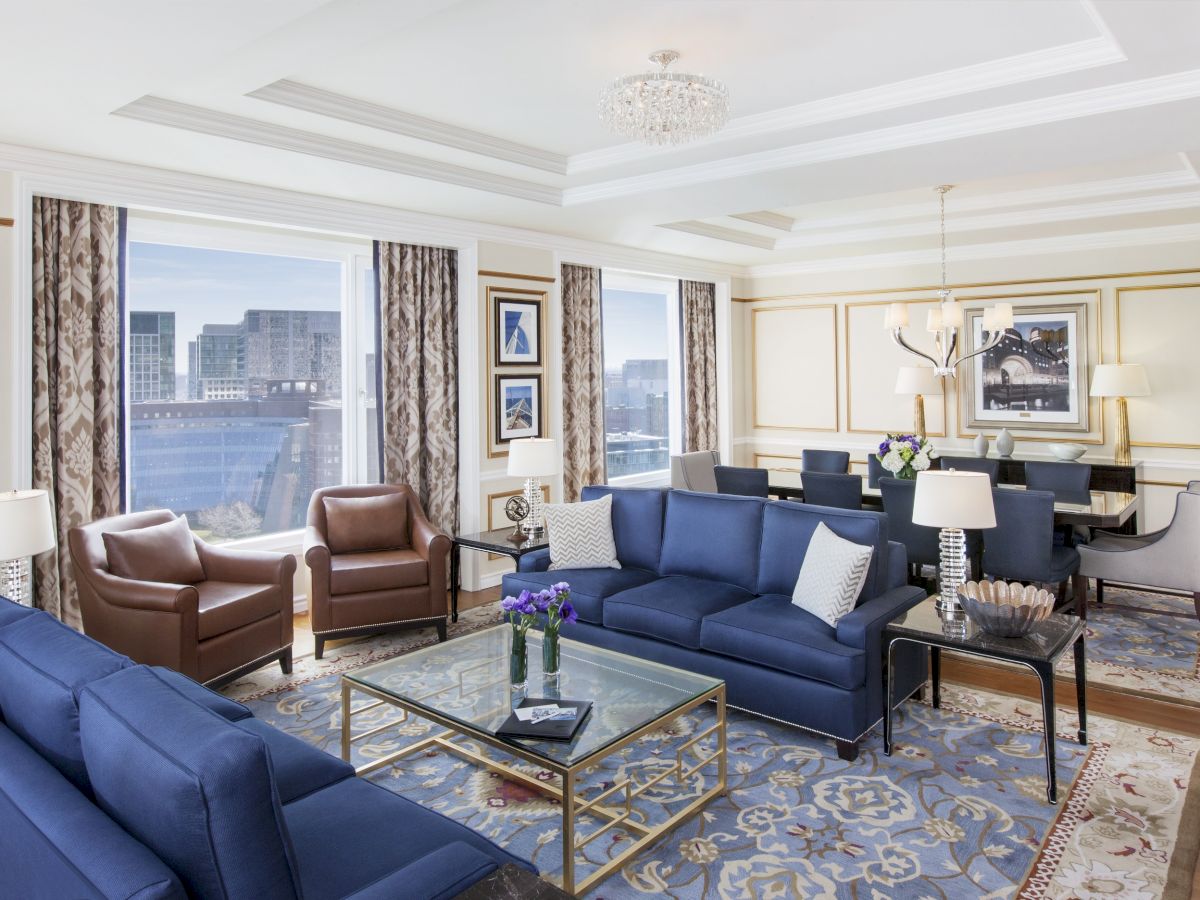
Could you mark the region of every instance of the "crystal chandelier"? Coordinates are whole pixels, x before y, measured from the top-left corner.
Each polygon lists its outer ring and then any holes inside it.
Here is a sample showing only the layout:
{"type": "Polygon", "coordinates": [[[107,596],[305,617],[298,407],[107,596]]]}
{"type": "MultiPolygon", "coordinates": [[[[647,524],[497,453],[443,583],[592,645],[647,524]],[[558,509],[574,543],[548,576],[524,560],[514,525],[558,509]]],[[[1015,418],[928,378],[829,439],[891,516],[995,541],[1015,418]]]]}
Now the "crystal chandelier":
{"type": "Polygon", "coordinates": [[[885,326],[895,343],[910,353],[926,360],[933,365],[935,376],[954,376],[958,364],[988,351],[999,345],[1014,323],[1012,305],[1008,303],[999,303],[983,310],[982,339],[979,348],[970,353],[956,356],[960,332],[964,324],[963,310],[954,298],[947,284],[945,211],[945,194],[952,189],[953,185],[940,185],[934,189],[939,194],[939,213],[941,248],[941,287],[938,291],[939,305],[928,313],[926,330],[932,333],[937,357],[916,349],[904,338],[903,329],[909,325],[908,306],[903,303],[890,303],[885,316],[885,326]]]}
{"type": "Polygon", "coordinates": [[[725,126],[730,114],[728,89],[721,82],[696,74],[669,72],[668,67],[680,57],[676,50],[659,50],[648,58],[662,68],[658,71],[626,76],[618,79],[601,91],[599,102],[600,119],[612,130],[620,135],[652,145],[679,144],[713,134],[725,126]]]}

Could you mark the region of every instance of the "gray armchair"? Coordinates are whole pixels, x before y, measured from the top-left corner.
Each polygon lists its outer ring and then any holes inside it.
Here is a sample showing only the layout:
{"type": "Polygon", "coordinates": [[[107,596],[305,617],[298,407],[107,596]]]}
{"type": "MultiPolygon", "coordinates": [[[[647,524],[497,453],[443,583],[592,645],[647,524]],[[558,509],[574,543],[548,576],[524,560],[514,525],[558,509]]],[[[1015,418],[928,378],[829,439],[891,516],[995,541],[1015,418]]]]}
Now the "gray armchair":
{"type": "Polygon", "coordinates": [[[1174,516],[1168,527],[1152,533],[1137,535],[1097,532],[1091,543],[1078,548],[1081,561],[1076,589],[1086,589],[1086,578],[1096,579],[1096,604],[1103,604],[1103,582],[1110,581],[1192,593],[1196,614],[1200,619],[1200,481],[1192,481],[1177,497],[1174,516]]]}
{"type": "Polygon", "coordinates": [[[716,449],[690,452],[671,457],[671,488],[710,493],[718,492],[715,474],[715,467],[720,464],[720,454],[716,449]]]}

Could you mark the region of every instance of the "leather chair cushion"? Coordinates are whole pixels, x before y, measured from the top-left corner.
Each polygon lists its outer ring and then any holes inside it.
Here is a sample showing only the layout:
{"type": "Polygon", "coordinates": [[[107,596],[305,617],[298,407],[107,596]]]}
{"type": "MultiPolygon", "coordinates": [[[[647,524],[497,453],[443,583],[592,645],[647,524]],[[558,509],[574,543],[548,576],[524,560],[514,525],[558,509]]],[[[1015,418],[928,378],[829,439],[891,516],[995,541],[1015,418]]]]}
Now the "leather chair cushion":
{"type": "Polygon", "coordinates": [[[412,587],[427,584],[429,579],[428,564],[417,552],[410,549],[402,549],[348,554],[331,557],[330,589],[332,594],[339,595],[412,587]]]}
{"type": "Polygon", "coordinates": [[[199,594],[199,613],[198,636],[201,641],[223,634],[265,618],[280,611],[279,587],[275,585],[261,585],[214,581],[203,581],[195,586],[199,594]]]}
{"type": "Polygon", "coordinates": [[[367,497],[323,497],[326,519],[326,540],[332,554],[404,549],[411,545],[408,524],[408,499],[404,493],[390,493],[367,497]]]}
{"type": "Polygon", "coordinates": [[[170,522],[127,531],[105,532],[102,536],[107,556],[109,570],[116,576],[135,580],[176,584],[193,584],[205,578],[204,570],[186,519],[182,516],[170,522]]]}

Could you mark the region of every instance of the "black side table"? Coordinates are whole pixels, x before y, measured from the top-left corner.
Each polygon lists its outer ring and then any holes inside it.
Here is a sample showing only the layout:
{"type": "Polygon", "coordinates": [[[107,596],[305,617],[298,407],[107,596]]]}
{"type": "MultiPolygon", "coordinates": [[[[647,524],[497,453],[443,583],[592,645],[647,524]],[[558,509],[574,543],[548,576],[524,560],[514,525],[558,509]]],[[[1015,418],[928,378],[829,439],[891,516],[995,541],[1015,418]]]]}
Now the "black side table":
{"type": "Polygon", "coordinates": [[[451,621],[457,622],[458,618],[459,581],[460,573],[460,552],[462,548],[504,555],[518,561],[522,555],[550,546],[544,530],[541,536],[533,538],[522,537],[519,541],[514,539],[515,533],[513,528],[502,528],[489,531],[468,534],[456,535],[452,538],[452,547],[450,557],[451,621]]]}
{"type": "Polygon", "coordinates": [[[1031,669],[1040,681],[1044,721],[1048,802],[1057,803],[1057,785],[1055,755],[1054,665],[1068,649],[1073,649],[1079,722],[1078,742],[1086,746],[1086,682],[1084,624],[1076,617],[1054,613],[1022,638],[1006,638],[988,635],[967,619],[965,632],[946,631],[934,605],[936,598],[930,597],[888,624],[883,633],[885,691],[884,752],[889,756],[892,750],[893,674],[893,646],[905,641],[930,647],[931,661],[932,706],[940,709],[940,653],[944,649],[979,657],[1016,663],[1031,669]]]}

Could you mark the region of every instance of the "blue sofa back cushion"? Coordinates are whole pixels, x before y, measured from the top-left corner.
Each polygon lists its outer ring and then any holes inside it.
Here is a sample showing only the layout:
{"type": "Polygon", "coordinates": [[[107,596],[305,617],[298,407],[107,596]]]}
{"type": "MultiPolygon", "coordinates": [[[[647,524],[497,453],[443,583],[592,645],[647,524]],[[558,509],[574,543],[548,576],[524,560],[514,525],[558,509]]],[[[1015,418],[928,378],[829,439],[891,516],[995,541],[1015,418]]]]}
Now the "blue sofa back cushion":
{"type": "Polygon", "coordinates": [[[842,510],[786,501],[776,501],[765,509],[756,589],[758,594],[792,594],[810,541],[818,524],[822,522],[837,535],[847,540],[874,548],[867,578],[858,600],[861,604],[886,590],[887,526],[884,514],[865,511],[842,510]]]}
{"type": "Polygon", "coordinates": [[[265,741],[184,696],[148,667],[136,666],[89,685],[80,696],[80,727],[83,749],[98,805],[135,837],[149,847],[175,871],[192,897],[296,898],[301,894],[265,741]]]}
{"type": "Polygon", "coordinates": [[[47,614],[27,616],[0,629],[0,704],[6,724],[86,795],[91,789],[81,747],[79,729],[78,692],[86,685],[132,665],[128,659],[79,634],[47,614]]]}
{"type": "Polygon", "coordinates": [[[618,560],[624,565],[653,571],[658,570],[663,538],[663,521],[666,490],[655,488],[616,488],[601,485],[583,487],[581,494],[582,501],[592,501],[610,494],[613,498],[612,521],[618,560]]]}
{"type": "Polygon", "coordinates": [[[34,609],[17,604],[6,598],[0,596],[0,628],[29,616],[38,613],[34,609]]]}
{"type": "Polygon", "coordinates": [[[698,493],[673,490],[667,496],[662,554],[658,572],[663,575],[684,575],[732,584],[753,592],[758,581],[758,563],[765,499],[698,493]]]}

